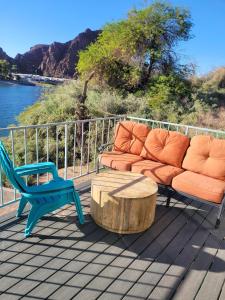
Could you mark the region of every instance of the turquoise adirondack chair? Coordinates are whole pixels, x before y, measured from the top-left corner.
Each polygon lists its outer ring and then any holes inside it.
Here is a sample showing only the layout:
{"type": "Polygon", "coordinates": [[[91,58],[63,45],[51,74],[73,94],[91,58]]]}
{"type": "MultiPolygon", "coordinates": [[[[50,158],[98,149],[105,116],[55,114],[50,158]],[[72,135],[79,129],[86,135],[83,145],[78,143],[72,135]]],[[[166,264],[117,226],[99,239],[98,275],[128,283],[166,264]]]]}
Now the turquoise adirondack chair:
{"type": "Polygon", "coordinates": [[[75,204],[80,224],[84,224],[84,218],[78,192],[76,191],[72,180],[65,180],[59,177],[54,163],[50,162],[46,162],[34,164],[30,164],[14,168],[6,150],[2,142],[0,140],[0,164],[11,184],[20,192],[21,196],[17,213],[17,217],[20,217],[27,203],[29,202],[31,206],[25,231],[25,237],[31,235],[33,229],[39,219],[46,214],[58,209],[66,204],[73,203],[75,204]],[[36,186],[27,186],[22,176],[39,174],[48,173],[52,173],[53,179],[47,183],[36,186]]]}

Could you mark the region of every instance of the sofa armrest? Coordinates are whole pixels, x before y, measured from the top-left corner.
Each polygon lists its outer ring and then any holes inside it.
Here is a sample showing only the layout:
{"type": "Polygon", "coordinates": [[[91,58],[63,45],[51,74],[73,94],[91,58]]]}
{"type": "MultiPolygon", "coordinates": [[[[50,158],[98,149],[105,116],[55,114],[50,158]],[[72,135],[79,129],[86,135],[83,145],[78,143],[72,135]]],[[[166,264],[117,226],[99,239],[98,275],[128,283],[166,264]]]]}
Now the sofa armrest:
{"type": "Polygon", "coordinates": [[[109,146],[113,145],[115,143],[105,143],[107,144],[102,144],[98,149],[98,151],[100,154],[109,146]]]}

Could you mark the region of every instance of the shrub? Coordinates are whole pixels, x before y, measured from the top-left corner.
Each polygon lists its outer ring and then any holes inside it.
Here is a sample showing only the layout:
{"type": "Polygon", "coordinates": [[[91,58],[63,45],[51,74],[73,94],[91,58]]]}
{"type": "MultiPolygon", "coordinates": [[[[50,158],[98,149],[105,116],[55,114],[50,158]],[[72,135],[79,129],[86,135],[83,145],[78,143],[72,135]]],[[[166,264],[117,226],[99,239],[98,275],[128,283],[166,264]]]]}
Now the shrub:
{"type": "MultiPolygon", "coordinates": [[[[38,102],[28,108],[18,116],[19,125],[32,125],[61,122],[70,121],[74,121],[78,119],[77,110],[78,105],[83,86],[81,81],[71,81],[62,85],[45,90],[38,102]]],[[[88,91],[88,97],[85,103],[89,117],[91,118],[125,114],[140,115],[146,104],[144,97],[135,97],[132,93],[124,96],[115,91],[106,89],[101,89],[92,85],[88,91]]],[[[31,128],[26,130],[27,144],[28,154],[27,159],[27,163],[31,163],[37,161],[37,154],[39,161],[47,161],[47,146],[49,150],[49,160],[55,162],[57,154],[56,151],[56,140],[58,140],[58,157],[59,167],[64,167],[64,149],[65,127],[61,125],[56,133],[56,126],[50,126],[48,130],[49,143],[47,145],[47,128],[41,128],[37,130],[31,128]],[[38,140],[38,154],[36,151],[36,137],[38,140]]],[[[81,127],[77,125],[77,138],[74,142],[74,125],[68,125],[68,165],[72,165],[74,157],[73,148],[76,143],[76,160],[78,165],[81,158],[81,127]]],[[[89,138],[89,129],[87,124],[84,125],[83,146],[83,151],[84,155],[82,158],[85,163],[87,156],[87,146],[88,140],[90,137],[90,161],[93,160],[96,153],[95,142],[95,126],[91,126],[89,138]]],[[[15,160],[16,164],[20,165],[25,163],[24,139],[24,131],[14,131],[14,146],[16,155],[15,160]]],[[[103,125],[99,124],[97,142],[101,144],[103,125]]],[[[5,142],[8,148],[11,152],[11,140],[6,138],[5,142]]],[[[109,124],[112,132],[113,124],[109,124]]]]}

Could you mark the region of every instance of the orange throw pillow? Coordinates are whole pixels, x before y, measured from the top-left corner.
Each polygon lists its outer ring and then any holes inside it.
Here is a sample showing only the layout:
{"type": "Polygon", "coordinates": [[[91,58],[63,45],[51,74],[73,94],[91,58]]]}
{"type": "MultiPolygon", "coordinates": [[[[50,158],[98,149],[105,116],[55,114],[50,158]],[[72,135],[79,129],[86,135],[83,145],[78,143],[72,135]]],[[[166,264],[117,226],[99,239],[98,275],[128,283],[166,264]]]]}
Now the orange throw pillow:
{"type": "Polygon", "coordinates": [[[145,141],[150,129],[147,125],[129,121],[124,121],[117,124],[115,134],[114,149],[112,150],[119,151],[120,151],[137,155],[140,155],[141,152],[145,141]]]}
{"type": "Polygon", "coordinates": [[[213,138],[212,136],[206,135],[196,135],[191,140],[190,146],[184,159],[182,167],[187,170],[202,174],[208,176],[221,180],[225,180],[225,140],[213,138]]]}
{"type": "Polygon", "coordinates": [[[190,141],[188,137],[180,133],[173,131],[169,131],[162,129],[157,128],[151,130],[148,135],[143,148],[141,155],[143,158],[161,162],[167,164],[181,168],[182,162],[190,141]]]}

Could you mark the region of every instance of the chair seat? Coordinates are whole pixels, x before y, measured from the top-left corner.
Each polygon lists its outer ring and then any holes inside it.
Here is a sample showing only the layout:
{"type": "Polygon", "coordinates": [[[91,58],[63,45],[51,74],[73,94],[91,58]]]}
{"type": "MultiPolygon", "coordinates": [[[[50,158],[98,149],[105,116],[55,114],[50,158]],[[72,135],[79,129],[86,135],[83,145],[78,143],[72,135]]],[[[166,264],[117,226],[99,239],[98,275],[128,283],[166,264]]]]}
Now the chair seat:
{"type": "Polygon", "coordinates": [[[131,171],[131,165],[136,162],[143,160],[140,156],[128,153],[124,153],[119,151],[112,151],[110,152],[104,152],[104,153],[100,155],[100,163],[105,166],[110,167],[110,168],[122,171],[131,171]]]}
{"type": "Polygon", "coordinates": [[[29,187],[27,190],[28,193],[37,193],[50,192],[65,189],[72,187],[73,187],[73,181],[71,180],[64,180],[63,178],[59,177],[56,179],[52,180],[47,183],[41,184],[43,185],[33,186],[29,187]]]}
{"type": "Polygon", "coordinates": [[[220,204],[224,196],[225,190],[225,181],[224,181],[217,179],[212,178],[205,175],[200,174],[189,171],[185,171],[185,172],[179,175],[173,179],[172,183],[172,187],[176,190],[199,198],[208,201],[220,204]]]}
{"type": "Polygon", "coordinates": [[[33,229],[40,218],[46,214],[53,212],[65,205],[73,202],[75,204],[79,220],[82,225],[84,222],[84,218],[80,201],[79,195],[75,189],[72,180],[65,180],[59,177],[56,167],[52,162],[45,162],[38,164],[32,164],[14,168],[12,163],[2,142],[0,140],[0,163],[11,184],[21,193],[21,196],[17,212],[17,217],[19,218],[23,212],[26,205],[29,202],[31,206],[25,230],[25,236],[27,237],[31,234],[33,229]],[[36,174],[41,174],[46,172],[50,172],[54,178],[50,181],[42,185],[34,186],[27,186],[21,176],[36,174]]]}
{"type": "Polygon", "coordinates": [[[132,169],[131,167],[132,172],[140,173],[146,176],[150,177],[159,184],[170,185],[173,178],[183,172],[183,169],[169,165],[166,165],[162,163],[150,160],[143,160],[132,164],[132,169]]]}

